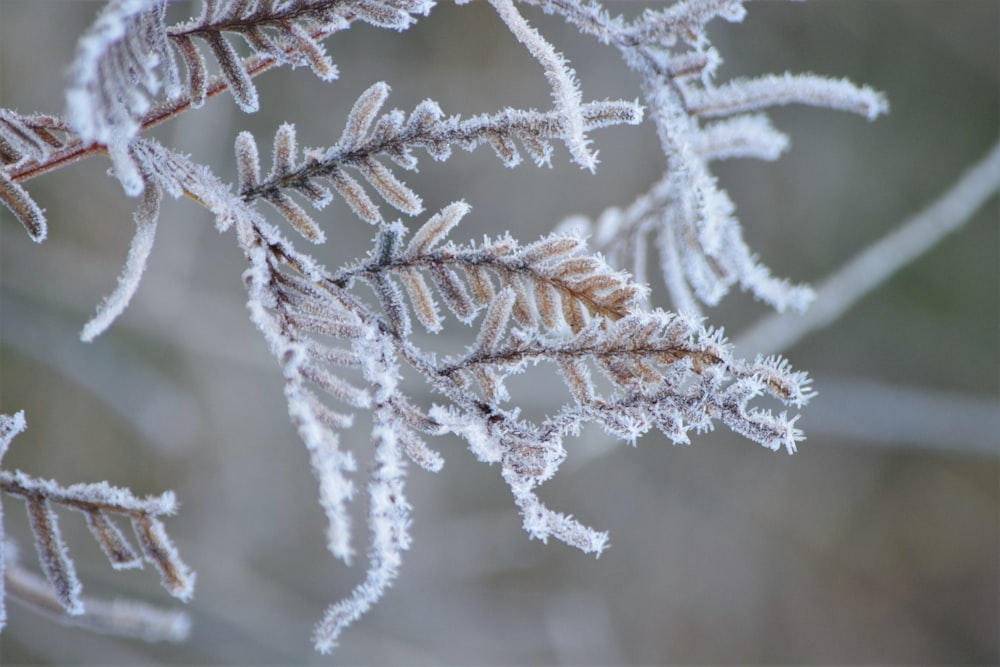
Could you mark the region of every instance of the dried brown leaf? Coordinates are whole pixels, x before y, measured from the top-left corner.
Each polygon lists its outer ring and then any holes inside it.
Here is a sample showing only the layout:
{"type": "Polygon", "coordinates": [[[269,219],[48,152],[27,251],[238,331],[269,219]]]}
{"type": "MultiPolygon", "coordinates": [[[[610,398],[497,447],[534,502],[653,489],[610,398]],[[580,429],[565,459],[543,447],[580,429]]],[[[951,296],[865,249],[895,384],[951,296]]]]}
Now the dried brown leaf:
{"type": "Polygon", "coordinates": [[[85,513],[88,527],[96,540],[115,569],[142,568],[142,557],[135,551],[104,511],[95,508],[85,513]]]}
{"type": "Polygon", "coordinates": [[[416,317],[429,332],[436,333],[441,330],[443,321],[430,288],[419,271],[412,269],[400,272],[400,276],[410,299],[416,317]]]}
{"type": "Polygon", "coordinates": [[[0,169],[0,199],[21,223],[27,231],[30,238],[37,243],[43,242],[47,235],[47,226],[44,214],[41,208],[37,205],[24,188],[9,179],[4,172],[0,169]]]}
{"type": "Polygon", "coordinates": [[[415,232],[404,254],[405,257],[412,258],[421,256],[433,249],[462,219],[472,208],[462,200],[450,204],[433,216],[415,232]]]}
{"type": "Polygon", "coordinates": [[[399,210],[410,215],[418,214],[423,211],[422,201],[412,190],[401,181],[383,164],[372,158],[368,158],[360,162],[356,166],[363,176],[388,203],[399,210]]]}
{"type": "Polygon", "coordinates": [[[276,209],[306,239],[317,244],[325,241],[325,235],[318,225],[305,210],[284,193],[278,190],[274,190],[265,195],[264,199],[276,209]]]}
{"type": "Polygon", "coordinates": [[[382,223],[382,217],[378,208],[371,200],[357,181],[341,170],[337,169],[326,175],[337,191],[345,200],[358,217],[364,221],[374,224],[382,223]]]}

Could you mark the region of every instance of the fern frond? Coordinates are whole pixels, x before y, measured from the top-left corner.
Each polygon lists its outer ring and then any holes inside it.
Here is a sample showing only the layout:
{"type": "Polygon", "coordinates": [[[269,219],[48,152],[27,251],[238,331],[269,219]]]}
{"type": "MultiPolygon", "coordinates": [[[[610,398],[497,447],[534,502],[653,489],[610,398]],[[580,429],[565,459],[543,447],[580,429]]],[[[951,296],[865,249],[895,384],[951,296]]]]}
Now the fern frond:
{"type": "MultiPolygon", "coordinates": [[[[372,535],[368,553],[369,565],[365,580],[346,598],[330,607],[314,634],[315,649],[326,654],[334,647],[341,631],[371,608],[396,578],[401,561],[401,552],[409,548],[411,540],[409,533],[409,504],[404,495],[404,450],[419,452],[418,461],[432,454],[411,439],[406,445],[400,435],[409,431],[399,416],[397,400],[402,400],[397,384],[396,356],[387,338],[371,337],[356,343],[358,354],[362,358],[365,378],[372,385],[374,396],[372,438],[374,445],[373,464],[368,480],[369,512],[368,522],[372,535]]],[[[435,468],[432,455],[426,465],[435,468]]]]}
{"type": "MultiPolygon", "coordinates": [[[[780,359],[759,360],[751,365],[734,359],[729,348],[716,333],[704,330],[695,320],[661,312],[635,312],[616,321],[600,318],[569,338],[553,339],[536,333],[511,336],[501,345],[492,322],[482,328],[491,334],[488,339],[473,346],[463,357],[443,361],[437,372],[448,377],[465,374],[489,367],[493,372],[491,382],[499,382],[528,363],[556,362],[577,405],[568,412],[600,423],[614,435],[632,441],[651,427],[657,427],[674,440],[687,442],[686,431],[707,428],[713,419],[725,417],[727,425],[770,448],[778,435],[754,431],[753,421],[760,415],[746,411],[746,402],[765,393],[788,405],[801,406],[811,397],[806,376],[794,372],[780,359]],[[616,390],[610,397],[598,395],[588,367],[597,367],[616,390]],[[742,383],[747,393],[738,400],[724,388],[730,383],[742,383]],[[721,394],[723,399],[708,398],[721,394]]],[[[487,320],[499,318],[502,304],[489,310],[487,320]]],[[[795,441],[781,440],[793,450],[795,441]]],[[[496,395],[496,390],[483,386],[484,391],[496,395]]]]}
{"type": "MultiPolygon", "coordinates": [[[[384,297],[384,283],[387,273],[401,278],[416,318],[431,332],[437,331],[442,323],[437,303],[427,285],[426,276],[437,289],[439,296],[460,321],[468,323],[486,306],[495,302],[497,294],[509,289],[513,296],[512,315],[519,325],[529,327],[541,325],[550,330],[580,331],[591,318],[618,319],[626,314],[645,297],[645,288],[629,280],[627,274],[614,270],[599,258],[587,255],[584,241],[577,237],[555,234],[523,247],[510,237],[484,241],[479,245],[462,246],[451,243],[438,247],[451,229],[467,214],[469,207],[462,201],[448,206],[420,227],[406,246],[398,240],[391,244],[388,251],[374,252],[369,261],[336,274],[333,279],[337,285],[347,286],[357,277],[372,284],[387,310],[390,306],[384,297]]],[[[395,227],[395,234],[400,237],[404,230],[395,227]]]]}
{"type": "Polygon", "coordinates": [[[139,118],[150,108],[152,100],[159,94],[163,83],[157,68],[167,68],[168,95],[173,96],[180,92],[171,53],[163,36],[165,32],[166,0],[111,0],[103,9],[88,31],[80,38],[70,75],[71,84],[67,92],[67,118],[84,142],[97,142],[106,145],[118,178],[128,195],[135,196],[143,190],[143,180],[138,168],[128,152],[129,145],[140,129],[139,118]]]}
{"type": "Polygon", "coordinates": [[[16,168],[27,162],[39,162],[47,158],[53,151],[64,147],[66,142],[54,133],[65,133],[68,129],[62,120],[54,117],[41,115],[24,116],[8,109],[0,109],[0,164],[8,168],[16,168]]]}
{"type": "MultiPolygon", "coordinates": [[[[54,505],[84,513],[89,529],[115,569],[142,567],[142,559],[110,518],[115,515],[127,518],[131,523],[144,558],[159,570],[164,588],[172,595],[186,601],[193,593],[195,575],[181,559],[158,517],[175,513],[176,501],[172,493],[139,499],[126,489],[113,487],[104,482],[63,486],[53,481],[35,478],[20,471],[12,472],[0,469],[0,492],[25,500],[40,565],[47,581],[47,592],[40,597],[56,601],[66,615],[79,616],[87,612],[81,593],[82,588],[60,531],[54,505]]],[[[0,415],[0,456],[5,453],[12,439],[26,427],[22,411],[12,416],[0,415]]],[[[5,594],[18,595],[15,590],[7,589],[5,594]]]]}
{"type": "Polygon", "coordinates": [[[77,595],[79,588],[50,507],[54,504],[82,512],[90,517],[102,515],[98,520],[88,519],[88,525],[116,567],[136,567],[130,550],[124,552],[119,545],[121,534],[108,535],[106,518],[108,514],[122,515],[130,520],[146,559],[160,571],[164,587],[174,596],[187,601],[193,593],[194,574],[181,560],[157,517],[176,512],[176,500],[171,493],[139,500],[127,490],[103,484],[79,484],[63,487],[51,481],[35,479],[20,472],[11,473],[0,469],[0,490],[7,494],[24,498],[27,503],[43,568],[67,611],[82,610],[77,595]]]}
{"type": "MultiPolygon", "coordinates": [[[[277,159],[279,142],[294,145],[294,127],[283,125],[276,135],[275,163],[268,177],[261,180],[256,146],[251,147],[252,137],[244,133],[237,141],[237,161],[240,166],[240,195],[245,202],[263,198],[274,206],[311,240],[316,240],[318,228],[305,212],[282,194],[283,189],[297,191],[320,208],[329,202],[329,191],[317,181],[327,180],[362,220],[375,224],[383,221],[381,211],[347,169],[359,175],[385,201],[398,210],[412,216],[424,211],[421,198],[377,158],[385,156],[403,169],[414,170],[418,164],[412,150],[422,148],[437,160],[447,159],[455,145],[470,151],[483,144],[489,144],[508,167],[518,164],[521,158],[514,145],[516,139],[540,166],[548,163],[551,153],[550,139],[565,137],[569,131],[558,111],[545,113],[510,109],[491,115],[483,115],[464,120],[460,116],[445,117],[437,104],[429,100],[422,103],[407,117],[398,109],[377,117],[390,92],[388,86],[380,82],[367,89],[356,101],[338,142],[327,149],[308,149],[300,162],[294,156],[294,151],[285,150],[281,160],[277,159]]],[[[620,124],[636,124],[642,120],[642,107],[622,100],[586,103],[581,108],[583,127],[588,130],[620,124]]]]}
{"type": "Polygon", "coordinates": [[[586,131],[580,90],[574,73],[566,61],[518,12],[512,0],[489,0],[512,33],[542,66],[551,88],[555,110],[559,117],[564,133],[563,138],[574,162],[593,173],[597,163],[597,154],[590,151],[586,131]]]}
{"type": "Polygon", "coordinates": [[[151,112],[159,99],[165,98],[167,107],[180,103],[200,107],[210,93],[227,87],[243,112],[256,112],[260,101],[251,77],[275,64],[307,65],[323,80],[333,80],[338,73],[319,42],[358,19],[380,27],[404,29],[414,21],[414,14],[427,14],[434,3],[424,0],[298,0],[286,3],[205,0],[201,16],[169,29],[165,23],[167,0],[111,0],[88,31],[79,39],[67,96],[68,119],[84,143],[104,144],[126,193],[135,197],[143,190],[142,175],[128,148],[151,112]],[[206,44],[221,72],[221,85],[211,79],[200,43],[206,44]],[[226,33],[238,33],[251,48],[251,57],[241,59],[226,33]],[[188,77],[182,82],[177,57],[184,63],[188,77]]]}
{"type": "Polygon", "coordinates": [[[794,419],[748,406],[752,398],[767,395],[789,406],[800,407],[812,397],[807,376],[792,371],[782,359],[761,359],[749,364],[733,357],[730,346],[716,333],[703,329],[695,320],[656,311],[631,315],[615,322],[599,320],[572,338],[553,341],[544,337],[512,339],[489,355],[471,354],[442,366],[441,371],[450,375],[480,364],[504,368],[508,374],[527,362],[551,361],[557,363],[575,402],[547,421],[545,427],[557,433],[574,433],[585,420],[600,424],[613,436],[631,441],[655,427],[676,442],[688,443],[687,432],[710,429],[713,421],[718,419],[735,431],[773,450],[781,446],[793,453],[801,434],[794,426],[794,419]],[[615,389],[607,397],[599,394],[591,378],[590,366],[598,368],[615,389]]]}
{"type": "Polygon", "coordinates": [[[231,196],[229,189],[206,168],[191,161],[188,157],[171,150],[150,139],[136,139],[129,150],[130,155],[142,175],[144,186],[143,197],[134,215],[136,230],[116,289],[102,301],[95,316],[84,327],[80,335],[83,341],[90,342],[108,328],[125,309],[138,287],[153,244],[161,199],[164,191],[176,198],[187,196],[201,203],[214,214],[220,231],[227,229],[236,218],[252,215],[239,200],[231,196]]]}
{"type": "Polygon", "coordinates": [[[442,460],[419,436],[452,432],[464,438],[478,459],[498,463],[531,536],[543,540],[552,537],[599,555],[608,536],[540,503],[535,489],[554,474],[567,455],[562,440],[587,422],[598,423],[614,436],[630,441],[655,427],[682,443],[690,430],[708,430],[716,420],[763,445],[793,450],[801,435],[791,418],[754,407],[752,399],[765,394],[794,407],[808,401],[807,379],[779,360],[738,361],[718,334],[704,329],[695,319],[639,309],[644,290],[596,257],[586,255],[580,238],[554,235],[524,246],[507,237],[465,247],[446,240],[448,234],[470,210],[460,201],[431,217],[407,242],[402,224],[382,224],[366,262],[331,274],[295,249],[249,208],[236,222],[238,237],[251,266],[245,273],[251,314],[284,370],[289,413],[308,449],[329,523],[328,549],[344,561],[352,555],[346,504],[353,498],[355,457],[339,448],[335,431],[351,421],[328,410],[311,387],[347,405],[374,411],[375,464],[368,482],[372,536],[367,577],[348,598],[330,607],[314,636],[318,650],[330,650],[342,630],[368,610],[396,576],[401,552],[409,543],[406,528],[408,507],[402,497],[402,455],[428,470],[440,470],[442,460]],[[530,363],[554,362],[567,383],[572,402],[538,425],[500,407],[508,398],[503,379],[530,363]],[[404,297],[430,332],[444,324],[428,283],[458,320],[470,323],[485,310],[474,342],[463,355],[438,360],[412,343],[404,297]],[[408,402],[398,386],[400,361],[414,369],[448,403],[424,413],[408,402]],[[374,311],[351,289],[357,279],[369,283],[381,308],[374,311]],[[604,374],[613,389],[604,396],[591,378],[591,368],[604,374]],[[346,368],[362,374],[363,388],[340,378],[346,368]]]}
{"type": "Polygon", "coordinates": [[[320,501],[328,520],[327,547],[336,558],[349,562],[353,554],[350,542],[350,518],[345,506],[354,495],[354,485],[348,476],[357,468],[352,454],[341,450],[335,429],[348,427],[352,422],[350,415],[339,415],[324,405],[310,386],[316,386],[349,405],[368,406],[372,400],[367,392],[344,381],[328,368],[332,365],[362,368],[364,361],[349,343],[370,335],[367,324],[350,310],[338,293],[317,284],[321,274],[305,263],[292,265],[299,273],[290,273],[281,267],[302,257],[265,222],[248,209],[246,217],[237,220],[238,237],[251,266],[244,274],[251,319],[262,333],[272,353],[282,366],[289,415],[309,453],[311,466],[320,486],[320,501]],[[349,342],[347,347],[334,347],[313,338],[315,334],[349,342]]]}
{"type": "Polygon", "coordinates": [[[810,288],[773,277],[745,243],[732,203],[709,170],[708,161],[737,156],[772,160],[787,147],[787,139],[761,117],[737,115],[775,105],[799,103],[854,112],[872,120],[889,109],[884,96],[868,87],[810,74],[737,79],[717,86],[712,81],[721,60],[705,34],[705,26],[716,17],[737,23],[745,16],[744,0],[679,1],[664,9],[646,10],[631,23],[610,17],[597,6],[564,0],[526,0],[561,16],[584,31],[619,49],[627,65],[642,76],[644,97],[656,125],[668,168],[662,179],[622,215],[610,208],[606,217],[614,220],[614,235],[598,233],[598,250],[606,253],[611,261],[645,280],[646,241],[651,237],[657,240],[663,277],[676,309],[694,314],[700,312],[700,303],[716,305],[735,283],[778,310],[803,310],[813,297],[810,288]],[[719,122],[703,125],[702,118],[724,118],[719,122]]]}
{"type": "MultiPolygon", "coordinates": [[[[238,221],[237,231],[252,267],[245,274],[252,320],[258,325],[284,369],[289,413],[310,453],[312,465],[320,485],[320,501],[329,518],[328,547],[335,557],[348,561],[351,556],[349,516],[345,509],[353,494],[354,484],[348,477],[356,467],[352,454],[338,450],[334,428],[347,427],[350,420],[336,418],[307,385],[317,386],[329,396],[354,407],[371,408],[375,416],[372,438],[375,443],[375,462],[368,483],[372,537],[367,578],[348,598],[330,608],[314,634],[317,651],[330,651],[343,628],[364,613],[380,597],[396,576],[402,551],[408,547],[408,506],[403,495],[402,458],[404,454],[426,470],[438,471],[444,462],[416,433],[439,435],[444,429],[407,400],[397,387],[396,353],[392,342],[403,335],[399,305],[388,308],[382,321],[328,275],[291,247],[261,220],[249,218],[238,221]],[[330,366],[359,369],[368,389],[363,389],[344,382],[330,366]],[[334,337],[343,347],[334,346],[314,334],[334,337]]],[[[389,303],[398,302],[399,297],[386,296],[387,284],[383,284],[382,297],[389,303]]],[[[380,235],[382,245],[390,243],[389,229],[380,235]]]]}
{"type": "Polygon", "coordinates": [[[539,500],[534,489],[553,475],[566,457],[560,434],[551,429],[544,433],[539,427],[518,420],[515,416],[479,401],[467,392],[458,378],[454,375],[436,375],[434,385],[455,404],[452,408],[436,407],[429,414],[446,430],[454,433],[466,440],[472,452],[484,463],[501,463],[501,475],[509,487],[522,515],[524,528],[529,535],[544,542],[551,536],[585,552],[599,555],[607,545],[607,534],[595,530],[568,516],[550,509],[539,500]]]}

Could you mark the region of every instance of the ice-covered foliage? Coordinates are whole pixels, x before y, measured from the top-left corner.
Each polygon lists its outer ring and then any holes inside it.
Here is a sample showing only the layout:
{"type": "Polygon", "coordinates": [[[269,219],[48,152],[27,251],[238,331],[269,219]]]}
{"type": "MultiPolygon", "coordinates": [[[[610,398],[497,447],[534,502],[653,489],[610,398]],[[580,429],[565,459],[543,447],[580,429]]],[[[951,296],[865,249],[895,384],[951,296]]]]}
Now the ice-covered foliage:
{"type": "MultiPolygon", "coordinates": [[[[788,412],[773,413],[765,404],[797,411],[811,396],[808,379],[779,357],[740,360],[719,332],[702,323],[701,305],[715,305],[735,283],[779,310],[805,308],[812,291],[773,276],[744,242],[733,204],[708,169],[711,161],[738,156],[774,160],[789,143],[760,110],[792,102],[852,111],[872,120],[887,109],[881,94],[842,80],[787,74],[715,83],[720,58],[703,29],[714,18],[739,22],[745,11],[741,0],[681,0],[626,21],[588,0],[489,0],[503,24],[541,66],[552,93],[552,110],[503,109],[462,119],[428,99],[409,112],[383,109],[391,91],[385,83],[374,83],[355,103],[339,136],[302,152],[292,123],[277,127],[266,175],[255,136],[244,131],[235,138],[235,185],[143,132],[227,90],[245,113],[266,105],[252,80],[267,68],[307,66],[324,82],[338,75],[321,42],[357,20],[402,31],[433,8],[428,0],[203,0],[201,14],[176,26],[166,25],[166,0],[111,0],[80,40],[71,72],[66,118],[0,110],[0,197],[36,242],[47,236],[45,216],[22,183],[73,161],[106,154],[126,194],[141,197],[134,219],[137,230],[117,286],[81,334],[88,341],[110,325],[134,295],[153,242],[162,193],[190,199],[213,212],[219,231],[231,230],[246,259],[247,309],[281,370],[290,420],[307,449],[327,521],[327,547],[346,563],[354,554],[348,504],[356,495],[358,459],[368,460],[368,576],[346,599],[331,606],[314,634],[317,650],[329,651],[343,629],[384,596],[410,543],[403,475],[407,459],[425,471],[441,471],[444,459],[425,442],[429,436],[457,434],[479,460],[498,465],[531,538],[554,539],[600,555],[608,535],[543,504],[535,492],[568,457],[564,441],[590,422],[628,444],[654,428],[678,444],[719,424],[772,450],[794,452],[803,435],[788,412]],[[487,144],[508,168],[520,164],[523,149],[537,166],[551,164],[560,142],[573,163],[593,172],[598,164],[591,133],[603,127],[644,122],[653,123],[663,150],[664,170],[636,202],[610,209],[594,222],[576,220],[577,234],[555,233],[519,242],[504,232],[476,243],[457,244],[446,237],[472,210],[460,199],[427,217],[422,199],[396,172],[416,169],[418,148],[440,161],[487,144]],[[619,52],[641,81],[638,100],[588,101],[567,61],[523,16],[517,5],[537,5],[619,52]],[[300,203],[321,211],[337,195],[375,234],[368,254],[333,270],[297,248],[257,207],[264,201],[310,243],[323,243],[331,227],[300,203]],[[537,421],[526,419],[504,381],[537,363],[548,366],[565,386],[565,405],[537,421]],[[644,264],[648,240],[654,239],[675,312],[649,308],[644,264]],[[440,356],[424,348],[420,335],[449,327],[473,331],[469,347],[440,356]],[[358,410],[372,412],[370,452],[343,449],[338,433],[353,426],[358,410]],[[401,378],[405,366],[437,396],[432,407],[419,407],[401,378]],[[386,219],[379,201],[419,222],[411,225],[386,219]],[[239,56],[233,38],[240,37],[250,55],[239,56]]],[[[39,586],[8,563],[8,594],[55,600],[67,615],[89,614],[51,505],[83,511],[92,532],[116,568],[152,561],[172,595],[190,597],[194,577],[179,559],[156,517],[174,511],[173,495],[142,500],[106,484],[64,486],[0,470],[3,491],[26,501],[47,586],[39,586]],[[138,535],[138,553],[118,531],[108,514],[126,515],[138,535]]],[[[0,422],[4,445],[25,425],[18,414],[0,422]]],[[[160,636],[175,637],[179,623],[169,617],[160,636]]],[[[132,633],[153,637],[152,620],[132,633]]]]}
{"type": "MultiPolygon", "coordinates": [[[[145,560],[159,571],[163,587],[173,596],[187,601],[193,593],[195,575],[180,558],[159,517],[176,513],[177,503],[172,491],[155,497],[138,498],[126,489],[114,487],[104,482],[63,486],[54,481],[36,478],[22,472],[0,469],[0,492],[24,500],[44,580],[20,566],[14,543],[0,540],[0,594],[0,629],[6,618],[2,604],[7,595],[29,606],[66,622],[98,630],[153,640],[181,640],[187,635],[189,623],[185,614],[161,610],[141,603],[112,603],[82,598],[82,587],[60,531],[56,507],[67,508],[84,514],[88,528],[114,569],[142,568],[145,560]],[[115,522],[114,516],[129,520],[139,549],[125,536],[115,522]]],[[[26,428],[23,411],[12,415],[0,415],[0,458],[7,451],[12,439],[26,428]]]]}

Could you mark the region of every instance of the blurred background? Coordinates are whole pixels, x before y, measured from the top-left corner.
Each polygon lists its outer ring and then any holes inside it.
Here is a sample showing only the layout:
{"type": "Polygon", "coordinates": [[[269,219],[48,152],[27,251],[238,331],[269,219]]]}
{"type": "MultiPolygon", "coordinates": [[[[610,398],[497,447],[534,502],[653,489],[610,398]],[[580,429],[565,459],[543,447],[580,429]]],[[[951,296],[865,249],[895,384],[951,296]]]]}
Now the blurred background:
{"type": "MultiPolygon", "coordinates": [[[[29,429],[15,440],[3,466],[67,483],[106,480],[144,495],[174,489],[183,507],[166,525],[185,559],[198,573],[191,639],[178,645],[151,645],[66,629],[9,602],[0,660],[7,664],[190,664],[627,665],[732,663],[861,664],[995,664],[1000,661],[1000,244],[996,196],[961,229],[860,302],[836,323],[784,352],[797,368],[810,371],[819,394],[799,421],[809,437],[794,457],[772,453],[721,428],[679,448],[653,433],[631,448],[589,429],[568,445],[569,459],[540,494],[548,504],[610,534],[611,547],[598,561],[561,544],[530,541],[498,469],[478,463],[457,438],[435,440],[447,463],[436,476],[411,467],[408,483],[414,538],[397,583],[374,610],[346,632],[335,655],[315,655],[309,637],[327,605],[347,594],[364,575],[364,562],[346,568],[324,550],[324,522],[304,449],[288,422],[280,372],[244,310],[243,259],[230,233],[218,235],[207,212],[186,201],[165,201],[153,252],[141,287],[122,318],[92,345],[79,342],[78,331],[115,284],[131,238],[133,206],[94,158],[27,184],[49,218],[49,240],[34,245],[4,208],[0,218],[0,412],[25,411],[29,429]]],[[[817,0],[809,3],[751,2],[743,24],[713,23],[709,35],[726,62],[718,78],[788,71],[844,76],[888,93],[892,113],[872,123],[848,114],[794,106],[769,112],[793,146],[776,164],[733,160],[714,169],[733,198],[750,246],[777,275],[815,283],[945,190],[996,141],[1000,124],[1000,4],[993,0],[817,0]]],[[[443,4],[402,35],[359,25],[325,42],[342,76],[326,85],[305,70],[277,70],[258,77],[263,109],[247,117],[224,95],[156,130],[155,136],[235,181],[232,141],[241,129],[254,131],[268,167],[270,140],[281,121],[295,122],[301,146],[336,142],[351,104],[372,82],[384,80],[394,89],[387,105],[408,110],[427,97],[464,116],[510,107],[551,107],[543,72],[484,3],[443,4]]],[[[432,211],[462,197],[474,207],[454,237],[469,240],[506,231],[529,242],[571,214],[597,215],[607,206],[626,205],[658,178],[664,166],[654,128],[648,124],[593,133],[602,161],[595,176],[571,165],[557,144],[553,169],[505,169],[489,149],[460,152],[441,165],[419,151],[420,173],[403,175],[432,211]]],[[[94,2],[0,0],[0,105],[24,112],[59,112],[75,43],[101,6],[94,2]]],[[[638,82],[610,49],[527,7],[523,14],[574,63],[586,99],[637,98],[638,82]]],[[[61,525],[88,596],[126,596],[170,606],[154,571],[113,572],[75,513],[63,513],[61,525]]],[[[337,202],[317,217],[331,240],[314,254],[332,269],[367,251],[371,231],[337,202]]],[[[734,337],[767,312],[747,296],[734,293],[707,315],[734,337]]],[[[510,390],[540,415],[559,407],[540,370],[510,390]]],[[[4,526],[34,568],[22,502],[5,497],[4,526]]],[[[364,419],[341,439],[365,467],[369,448],[364,419]]],[[[363,500],[358,503],[354,543],[361,553],[367,540],[363,500]]],[[[610,10],[634,16],[645,4],[615,1],[610,10]]],[[[179,2],[178,21],[192,11],[179,2]]]]}

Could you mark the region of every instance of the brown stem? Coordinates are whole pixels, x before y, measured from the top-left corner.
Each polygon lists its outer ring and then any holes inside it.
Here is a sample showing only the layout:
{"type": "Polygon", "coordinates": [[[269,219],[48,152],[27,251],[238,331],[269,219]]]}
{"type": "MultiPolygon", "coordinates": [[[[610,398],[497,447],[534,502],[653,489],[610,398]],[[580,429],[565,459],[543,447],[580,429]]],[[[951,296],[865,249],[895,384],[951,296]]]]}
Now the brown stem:
{"type": "MultiPolygon", "coordinates": [[[[33,163],[14,171],[9,175],[12,181],[20,183],[51,172],[80,160],[96,155],[108,153],[106,145],[96,142],[85,144],[78,141],[73,141],[60,150],[54,151],[50,158],[41,163],[33,163]]],[[[188,110],[193,105],[190,95],[183,95],[175,99],[166,101],[156,106],[144,115],[140,123],[140,132],[150,129],[188,110]]],[[[243,65],[251,79],[279,63],[275,57],[268,55],[254,55],[244,60],[243,65]]],[[[228,85],[223,78],[216,76],[211,81],[206,92],[206,99],[213,97],[228,89],[228,85]]],[[[309,36],[315,40],[321,40],[333,34],[334,29],[316,29],[309,36]]],[[[347,20],[352,22],[355,17],[348,15],[347,20]]]]}

